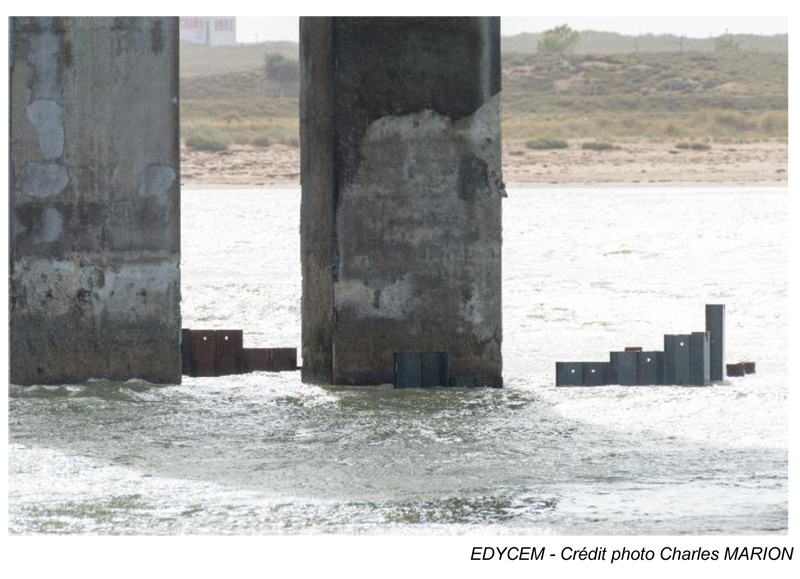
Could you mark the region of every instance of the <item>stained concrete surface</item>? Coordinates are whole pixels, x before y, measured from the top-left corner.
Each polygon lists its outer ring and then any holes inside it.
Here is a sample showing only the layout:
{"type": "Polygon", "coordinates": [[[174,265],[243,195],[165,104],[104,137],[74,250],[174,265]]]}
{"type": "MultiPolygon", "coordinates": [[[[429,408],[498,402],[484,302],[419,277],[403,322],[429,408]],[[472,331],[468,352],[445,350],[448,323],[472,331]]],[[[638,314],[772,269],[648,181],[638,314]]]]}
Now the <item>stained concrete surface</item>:
{"type": "Polygon", "coordinates": [[[312,383],[379,384],[393,381],[395,352],[448,352],[453,377],[483,378],[482,383],[498,383],[502,374],[501,250],[502,246],[501,202],[504,192],[501,171],[499,18],[302,18],[301,23],[301,106],[302,168],[301,249],[303,276],[303,379],[312,383]]]}
{"type": "Polygon", "coordinates": [[[180,219],[178,83],[178,24],[176,18],[10,18],[10,226],[10,380],[17,384],[77,382],[93,377],[119,379],[140,378],[156,382],[180,382],[180,219]]]}

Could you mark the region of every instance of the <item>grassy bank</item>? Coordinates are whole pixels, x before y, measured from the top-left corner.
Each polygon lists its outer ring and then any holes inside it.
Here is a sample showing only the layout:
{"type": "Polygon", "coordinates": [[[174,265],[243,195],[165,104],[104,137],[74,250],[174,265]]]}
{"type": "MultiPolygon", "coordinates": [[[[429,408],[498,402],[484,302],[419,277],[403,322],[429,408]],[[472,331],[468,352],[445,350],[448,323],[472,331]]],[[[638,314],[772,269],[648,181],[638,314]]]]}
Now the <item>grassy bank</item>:
{"type": "Polygon", "coordinates": [[[752,141],[788,138],[788,58],[785,54],[645,53],[601,56],[593,55],[505,55],[503,61],[503,137],[514,139],[526,139],[536,136],[555,138],[647,140],[665,140],[684,138],[726,141],[752,141]]]}
{"type": "MultiPolygon", "coordinates": [[[[652,141],[749,142],[788,138],[788,55],[779,53],[645,52],[602,55],[546,55],[510,53],[503,54],[503,138],[524,141],[538,140],[652,141]]],[[[299,82],[269,78],[264,67],[264,54],[277,54],[296,62],[298,45],[290,43],[267,43],[240,47],[215,48],[183,46],[181,53],[181,127],[183,140],[221,145],[244,144],[267,146],[272,143],[298,145],[299,82]]]]}

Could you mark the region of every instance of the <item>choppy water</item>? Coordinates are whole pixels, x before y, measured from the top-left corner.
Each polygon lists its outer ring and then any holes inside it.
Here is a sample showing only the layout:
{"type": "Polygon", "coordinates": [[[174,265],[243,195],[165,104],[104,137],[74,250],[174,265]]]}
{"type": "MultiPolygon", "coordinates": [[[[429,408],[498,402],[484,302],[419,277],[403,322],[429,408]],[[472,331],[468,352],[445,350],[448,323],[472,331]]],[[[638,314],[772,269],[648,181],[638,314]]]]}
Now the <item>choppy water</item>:
{"type": "MultiPolygon", "coordinates": [[[[787,193],[785,189],[513,190],[504,202],[504,346],[506,389],[399,391],[388,388],[323,388],[301,384],[298,373],[188,379],[180,386],[95,381],[77,386],[10,388],[9,524],[11,533],[440,533],[677,534],[786,532],[788,515],[787,464],[787,193]],[[728,304],[728,358],[757,360],[759,374],[709,388],[633,388],[557,389],[552,385],[555,359],[605,359],[609,350],[632,344],[659,350],[662,334],[703,329],[705,302],[728,304]]],[[[299,195],[297,191],[185,191],[183,205],[183,305],[184,327],[243,327],[246,346],[300,345],[299,195]]]]}

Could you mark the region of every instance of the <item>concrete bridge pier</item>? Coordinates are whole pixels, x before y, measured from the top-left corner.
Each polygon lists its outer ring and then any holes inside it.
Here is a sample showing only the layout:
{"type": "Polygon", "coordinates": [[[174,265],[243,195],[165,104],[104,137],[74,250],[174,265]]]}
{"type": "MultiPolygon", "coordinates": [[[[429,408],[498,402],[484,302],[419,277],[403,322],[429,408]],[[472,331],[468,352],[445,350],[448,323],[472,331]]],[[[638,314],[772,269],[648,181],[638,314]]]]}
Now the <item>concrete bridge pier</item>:
{"type": "Polygon", "coordinates": [[[178,18],[10,18],[10,159],[9,163],[10,327],[10,379],[17,384],[78,382],[94,376],[120,380],[140,378],[156,382],[180,383],[180,210],[178,84],[178,18]]]}
{"type": "Polygon", "coordinates": [[[303,381],[316,383],[377,384],[393,382],[395,353],[444,352],[450,356],[451,376],[499,386],[502,372],[501,249],[501,198],[505,195],[501,172],[500,87],[500,18],[301,18],[301,105],[302,177],[301,246],[303,282],[302,321],[303,381]]]}

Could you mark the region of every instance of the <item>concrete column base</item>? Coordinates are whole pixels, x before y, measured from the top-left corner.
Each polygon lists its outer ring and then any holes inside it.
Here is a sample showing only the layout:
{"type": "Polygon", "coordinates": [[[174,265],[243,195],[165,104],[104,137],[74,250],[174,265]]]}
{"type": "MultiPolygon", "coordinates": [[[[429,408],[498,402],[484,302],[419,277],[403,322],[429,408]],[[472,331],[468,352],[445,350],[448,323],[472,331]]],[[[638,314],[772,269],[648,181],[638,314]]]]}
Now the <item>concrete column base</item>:
{"type": "Polygon", "coordinates": [[[500,18],[301,18],[301,96],[302,186],[301,247],[303,279],[303,378],[305,382],[367,385],[393,382],[395,352],[444,352],[450,356],[451,376],[500,380],[502,372],[501,250],[502,246],[501,200],[504,195],[501,167],[500,90],[500,18]]]}

